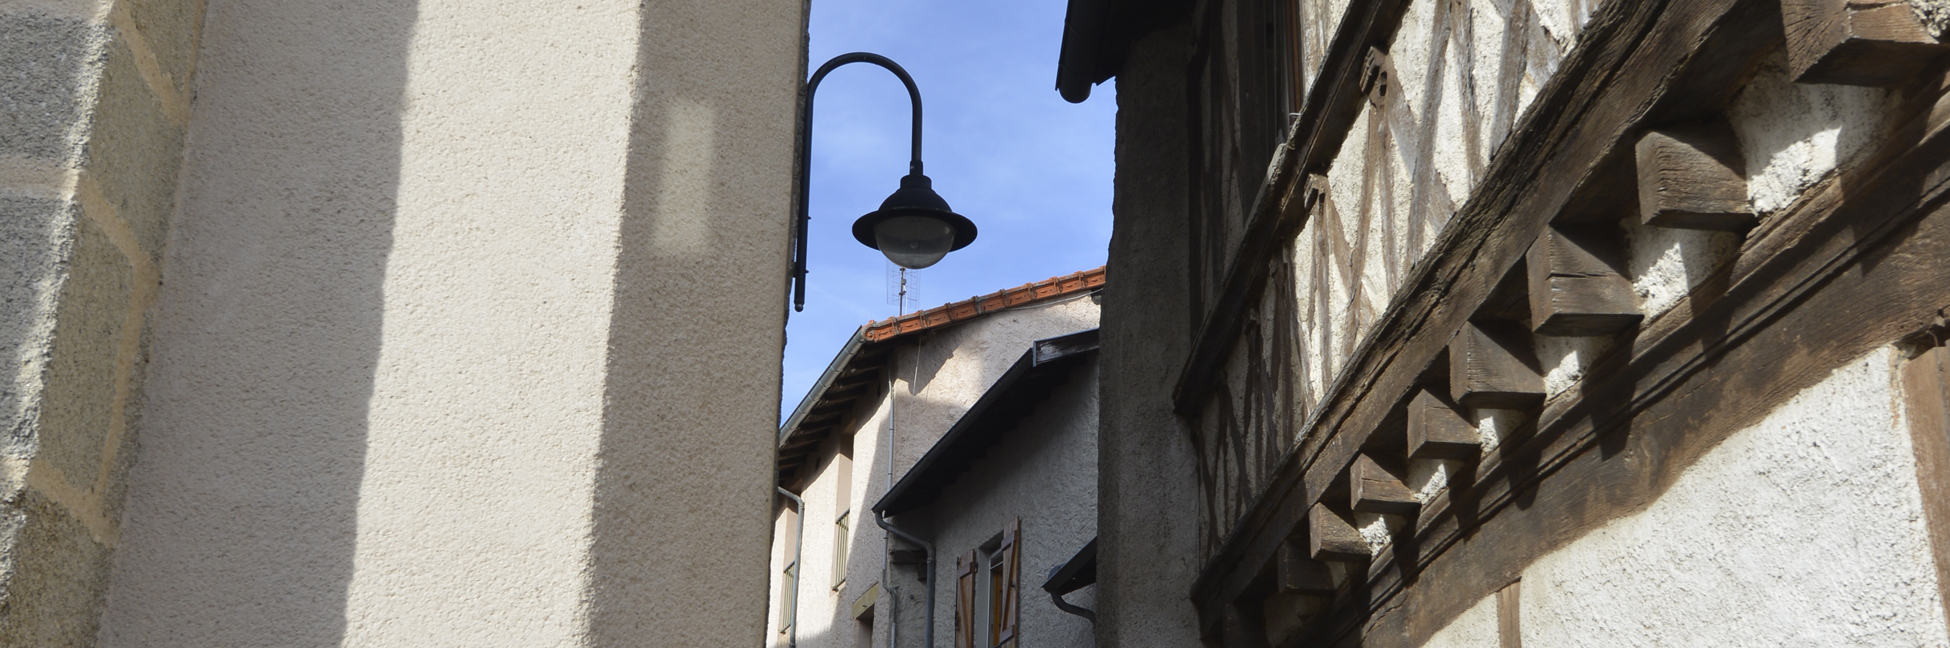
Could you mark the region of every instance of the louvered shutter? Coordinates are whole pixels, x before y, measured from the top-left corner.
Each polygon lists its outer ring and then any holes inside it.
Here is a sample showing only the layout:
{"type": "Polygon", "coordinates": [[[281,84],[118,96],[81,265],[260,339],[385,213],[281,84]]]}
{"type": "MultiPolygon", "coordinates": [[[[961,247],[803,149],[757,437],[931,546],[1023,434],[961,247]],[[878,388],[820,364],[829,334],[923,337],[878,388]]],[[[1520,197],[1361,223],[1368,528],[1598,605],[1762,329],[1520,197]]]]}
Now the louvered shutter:
{"type": "Polygon", "coordinates": [[[976,621],[975,616],[977,574],[979,561],[975,552],[971,551],[957,559],[956,578],[955,638],[953,644],[954,648],[975,648],[976,621]]]}
{"type": "Polygon", "coordinates": [[[998,552],[1003,560],[1003,580],[1001,613],[1002,617],[995,643],[996,648],[1015,648],[1019,625],[1021,566],[1020,556],[1021,550],[1020,518],[1016,518],[1004,532],[998,552]]]}

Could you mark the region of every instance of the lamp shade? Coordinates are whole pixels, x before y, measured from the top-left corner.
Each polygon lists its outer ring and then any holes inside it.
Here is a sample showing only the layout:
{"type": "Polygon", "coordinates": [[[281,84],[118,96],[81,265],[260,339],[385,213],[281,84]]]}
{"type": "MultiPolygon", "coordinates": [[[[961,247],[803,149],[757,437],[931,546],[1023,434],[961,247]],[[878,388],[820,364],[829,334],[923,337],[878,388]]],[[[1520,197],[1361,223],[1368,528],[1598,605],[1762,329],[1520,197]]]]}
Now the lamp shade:
{"type": "Polygon", "coordinates": [[[867,246],[881,251],[890,261],[905,268],[918,269],[934,265],[948,253],[965,247],[976,238],[977,228],[969,219],[953,212],[945,201],[931,189],[931,181],[927,176],[916,173],[903,177],[899,188],[883,202],[879,210],[864,215],[854,223],[852,230],[856,240],[867,246]]]}

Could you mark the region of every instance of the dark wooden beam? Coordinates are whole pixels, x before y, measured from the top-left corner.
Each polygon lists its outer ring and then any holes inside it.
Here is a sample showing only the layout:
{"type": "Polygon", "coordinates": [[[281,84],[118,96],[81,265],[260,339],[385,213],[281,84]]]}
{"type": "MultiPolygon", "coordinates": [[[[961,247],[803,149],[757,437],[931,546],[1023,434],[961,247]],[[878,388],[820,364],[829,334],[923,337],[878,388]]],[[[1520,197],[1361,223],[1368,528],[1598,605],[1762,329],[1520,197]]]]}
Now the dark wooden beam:
{"type": "Polygon", "coordinates": [[[1885,87],[1908,82],[1936,61],[1945,48],[1922,25],[1906,2],[1864,3],[1847,0],[1781,0],[1791,74],[1797,82],[1885,87]]]}
{"type": "Polygon", "coordinates": [[[1354,511],[1413,516],[1421,506],[1413,492],[1403,484],[1401,475],[1394,471],[1385,469],[1366,453],[1356,457],[1349,469],[1350,506],[1354,511]]]}
{"type": "Polygon", "coordinates": [[[1641,220],[1644,224],[1656,227],[1724,231],[1745,231],[1757,223],[1748,200],[1744,161],[1737,138],[1725,121],[1714,120],[1647,131],[1638,141],[1636,147],[1636,167],[1641,220]]]}
{"type": "Polygon", "coordinates": [[[1309,556],[1316,560],[1334,562],[1363,563],[1369,560],[1371,556],[1366,544],[1350,521],[1341,514],[1332,510],[1324,504],[1316,504],[1309,510],[1308,526],[1309,556]]]}
{"type": "Polygon", "coordinates": [[[1475,426],[1439,395],[1427,390],[1418,390],[1417,395],[1407,404],[1407,455],[1413,459],[1440,459],[1473,460],[1479,457],[1481,450],[1475,426]]]}
{"type": "Polygon", "coordinates": [[[1496,608],[1498,619],[1499,648],[1521,648],[1520,581],[1510,583],[1496,593],[1496,608]]]}
{"type": "Polygon", "coordinates": [[[1597,226],[1548,226],[1526,255],[1531,320],[1536,334],[1559,336],[1591,336],[1615,334],[1637,325],[1642,319],[1630,281],[1618,271],[1622,265],[1622,234],[1615,227],[1597,226]]]}
{"type": "Polygon", "coordinates": [[[1468,407],[1511,409],[1528,409],[1542,402],[1544,393],[1542,380],[1529,332],[1517,325],[1501,322],[1465,322],[1449,346],[1450,388],[1455,402],[1468,407]]]}
{"type": "MultiPolygon", "coordinates": [[[[1906,409],[1910,423],[1913,453],[1916,459],[1916,472],[1940,588],[1950,586],[1950,349],[1939,346],[1927,350],[1904,366],[1902,376],[1906,409]]],[[[1946,620],[1950,620],[1950,601],[1944,601],[1946,620]]]]}
{"type": "Polygon", "coordinates": [[[1325,563],[1310,557],[1308,547],[1298,542],[1290,540],[1281,546],[1276,556],[1276,586],[1279,593],[1288,594],[1332,596],[1337,590],[1330,571],[1325,563]]]}

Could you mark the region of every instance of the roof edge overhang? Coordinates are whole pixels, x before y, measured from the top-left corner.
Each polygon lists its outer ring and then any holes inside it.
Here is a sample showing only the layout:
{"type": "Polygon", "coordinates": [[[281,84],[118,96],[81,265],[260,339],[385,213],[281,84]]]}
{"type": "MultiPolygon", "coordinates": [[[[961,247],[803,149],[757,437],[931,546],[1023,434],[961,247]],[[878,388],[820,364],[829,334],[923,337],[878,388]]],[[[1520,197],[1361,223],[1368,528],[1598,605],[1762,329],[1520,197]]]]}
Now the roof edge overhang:
{"type": "Polygon", "coordinates": [[[808,391],[794,411],[779,428],[777,443],[783,445],[792,431],[796,430],[813,407],[831,387],[835,380],[851,362],[865,341],[865,332],[867,327],[863,325],[854,332],[848,341],[836,355],[821,376],[808,391]]]}
{"type": "Polygon", "coordinates": [[[965,471],[972,468],[986,450],[998,443],[1023,418],[1032,412],[1037,400],[1018,387],[1046,389],[1067,380],[1069,371],[1096,353],[1099,347],[1099,329],[1092,328],[1081,331],[1036,341],[975,403],[871,509],[878,513],[894,516],[929,504],[965,471]]]}
{"type": "Polygon", "coordinates": [[[1186,0],[1070,0],[1067,8],[1055,87],[1066,101],[1079,104],[1089,97],[1092,86],[1104,82],[1120,72],[1129,48],[1136,40],[1188,14],[1192,3],[1186,0]]]}

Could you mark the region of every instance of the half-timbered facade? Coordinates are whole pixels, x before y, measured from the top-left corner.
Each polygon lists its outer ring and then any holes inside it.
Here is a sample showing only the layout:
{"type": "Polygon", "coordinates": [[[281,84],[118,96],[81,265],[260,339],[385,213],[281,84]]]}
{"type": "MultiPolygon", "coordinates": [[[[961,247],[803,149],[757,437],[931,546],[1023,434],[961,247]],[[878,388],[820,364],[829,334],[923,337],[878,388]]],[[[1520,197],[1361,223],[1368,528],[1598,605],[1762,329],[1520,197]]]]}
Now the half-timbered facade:
{"type": "Polygon", "coordinates": [[[1118,106],[1116,218],[1103,314],[1098,608],[1100,645],[1381,646],[1730,644],[1945,645],[1950,495],[1945,493],[1944,330],[1950,299],[1950,131],[1950,80],[1942,37],[1950,5],[1936,0],[1151,0],[1071,0],[1057,88],[1074,102],[1114,76],[1118,106]]]}

